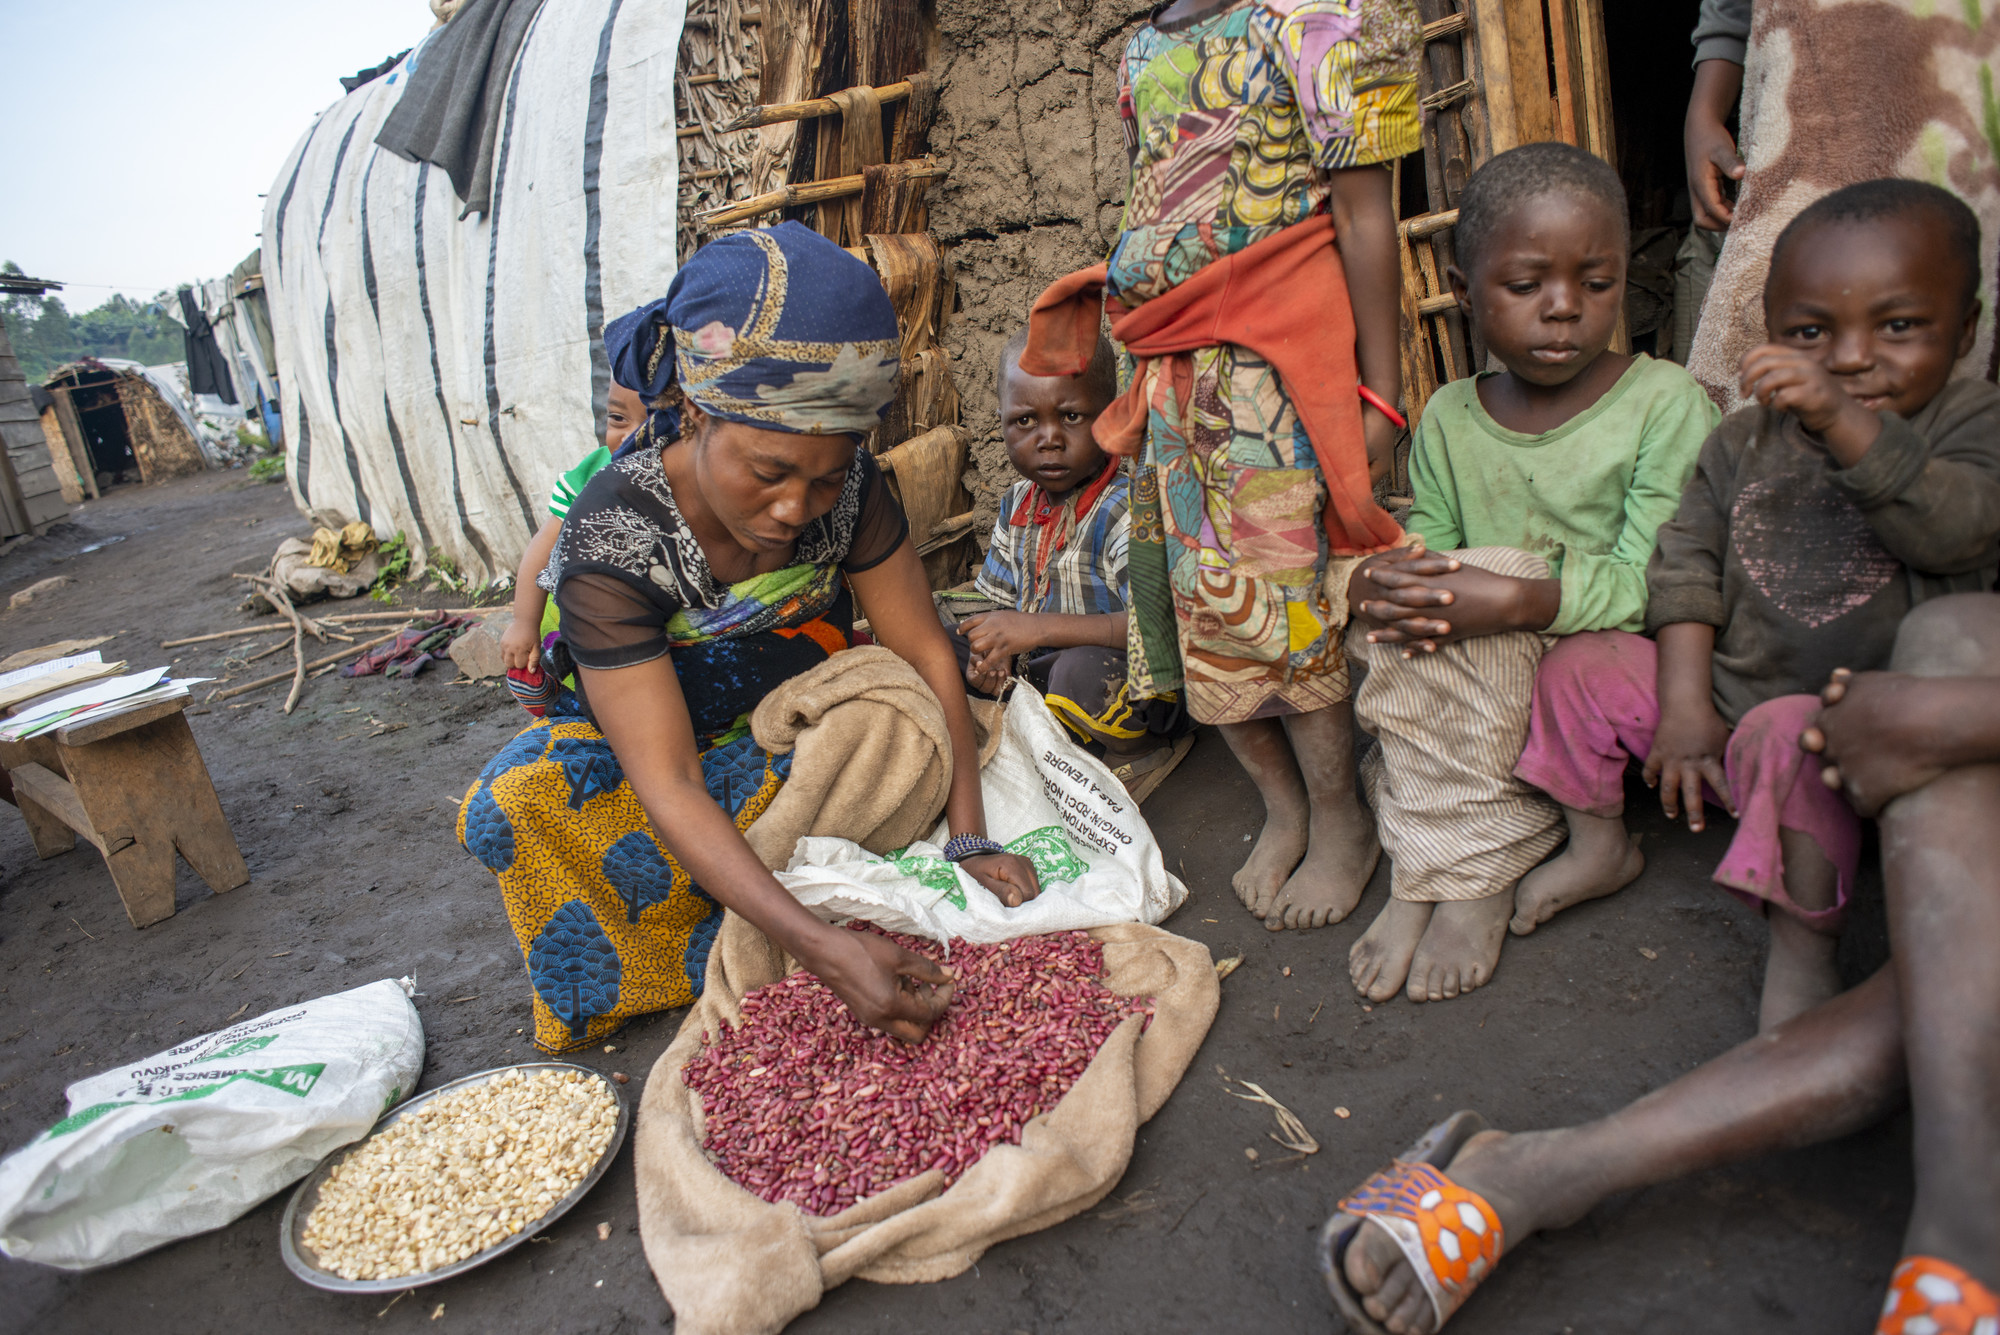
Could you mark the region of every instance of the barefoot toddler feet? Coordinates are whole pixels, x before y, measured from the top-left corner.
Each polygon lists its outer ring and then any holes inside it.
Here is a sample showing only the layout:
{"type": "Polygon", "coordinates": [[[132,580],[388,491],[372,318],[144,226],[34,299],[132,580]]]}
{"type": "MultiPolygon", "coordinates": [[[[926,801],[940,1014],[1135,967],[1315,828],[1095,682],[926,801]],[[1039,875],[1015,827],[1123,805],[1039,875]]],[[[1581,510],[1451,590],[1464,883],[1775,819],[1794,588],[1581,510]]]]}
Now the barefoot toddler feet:
{"type": "Polygon", "coordinates": [[[1357,843],[1344,843],[1322,853],[1323,841],[1315,838],[1306,857],[1284,885],[1265,916],[1267,930],[1316,928],[1343,921],[1357,905],[1380,858],[1380,844],[1370,829],[1357,843]]]}
{"type": "Polygon", "coordinates": [[[1381,848],[1373,817],[1356,799],[1316,804],[1311,821],[1309,847],[1304,859],[1284,884],[1264,918],[1268,930],[1317,928],[1344,920],[1357,905],[1380,858],[1381,848]]]}
{"type": "Polygon", "coordinates": [[[1239,898],[1256,918],[1266,919],[1292,871],[1306,854],[1308,841],[1307,824],[1305,818],[1289,819],[1273,815],[1268,817],[1248,859],[1233,877],[1232,884],[1239,898]]]}
{"type": "Polygon", "coordinates": [[[1558,913],[1583,902],[1612,894],[1634,881],[1644,869],[1645,859],[1634,839],[1627,838],[1621,828],[1616,843],[1606,847],[1580,846],[1574,838],[1560,855],[1530,872],[1517,886],[1509,929],[1516,935],[1527,935],[1558,913]]]}
{"type": "Polygon", "coordinates": [[[1504,891],[1478,900],[1437,902],[1411,962],[1406,992],[1411,1001],[1449,1000],[1484,985],[1494,975],[1514,897],[1504,891]]]}
{"type": "Polygon", "coordinates": [[[1399,900],[1392,897],[1372,924],[1350,949],[1350,976],[1357,990],[1374,1002],[1392,999],[1403,987],[1409,975],[1412,959],[1436,906],[1428,902],[1399,900]]]}
{"type": "Polygon", "coordinates": [[[1635,840],[1628,836],[1621,815],[1601,816],[1573,808],[1563,807],[1570,839],[1560,855],[1525,875],[1517,888],[1510,928],[1516,935],[1527,935],[1556,914],[1581,902],[1615,893],[1636,878],[1646,865],[1635,840]]]}

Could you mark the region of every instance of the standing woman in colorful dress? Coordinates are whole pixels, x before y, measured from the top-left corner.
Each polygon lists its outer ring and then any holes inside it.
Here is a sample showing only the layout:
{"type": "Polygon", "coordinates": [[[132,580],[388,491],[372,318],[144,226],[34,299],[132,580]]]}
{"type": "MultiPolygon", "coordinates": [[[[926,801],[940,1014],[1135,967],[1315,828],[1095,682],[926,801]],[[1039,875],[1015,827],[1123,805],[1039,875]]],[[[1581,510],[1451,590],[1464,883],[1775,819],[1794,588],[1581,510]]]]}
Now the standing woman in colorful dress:
{"type": "Polygon", "coordinates": [[[1350,678],[1342,648],[1346,577],[1359,557],[1396,544],[1402,532],[1373,501],[1372,480],[1386,473],[1400,426],[1399,257],[1390,162],[1421,147],[1416,76],[1421,27],[1413,0],[1171,0],[1130,40],[1121,64],[1120,108],[1132,170],[1122,234],[1106,265],[1060,280],[1038,301],[1023,369],[1035,374],[1076,374],[1096,335],[1098,285],[1131,374],[1130,388],[1095,427],[1107,451],[1138,456],[1131,502],[1129,670],[1135,694],[1180,690],[1194,719],[1218,726],[1265,802],[1264,830],[1233,883],[1244,903],[1272,929],[1325,926],[1352,912],[1380,854],[1373,821],[1356,793],[1350,678]]]}
{"type": "Polygon", "coordinates": [[[554,1053],[596,1042],[637,1014],[690,1004],[700,994],[724,907],[736,911],[827,985],[862,1022],[911,1042],[922,1037],[950,999],[945,970],[880,935],[836,929],[814,918],[773,876],[742,836],[790,776],[794,755],[767,753],[750,733],[747,716],[768,693],[848,647],[858,601],[879,643],[909,663],[937,697],[952,745],[948,856],[1010,908],[1037,895],[1033,864],[986,838],[974,729],[957,661],[938,619],[900,507],[863,443],[897,390],[900,345],[893,305],[870,266],[798,223],[720,237],[696,252],[660,300],[612,323],[604,337],[617,381],[655,403],[677,384],[682,406],[656,410],[570,506],[549,565],[561,620],[554,675],[578,682],[488,763],[463,804],[459,838],[495,875],[534,990],[535,1044],[554,1053]]]}

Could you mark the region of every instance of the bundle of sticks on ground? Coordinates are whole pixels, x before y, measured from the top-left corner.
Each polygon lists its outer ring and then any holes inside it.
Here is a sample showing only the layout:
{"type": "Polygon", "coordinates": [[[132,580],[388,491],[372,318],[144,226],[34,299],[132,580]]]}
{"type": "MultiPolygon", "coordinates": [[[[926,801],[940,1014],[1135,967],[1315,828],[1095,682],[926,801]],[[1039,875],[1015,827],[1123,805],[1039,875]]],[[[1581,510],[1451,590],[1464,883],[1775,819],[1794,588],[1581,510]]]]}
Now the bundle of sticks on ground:
{"type": "MultiPolygon", "coordinates": [[[[420,622],[478,613],[478,608],[417,609],[326,615],[315,618],[301,613],[288,597],[282,584],[266,576],[237,573],[232,577],[245,581],[290,624],[292,636],[231,662],[245,665],[289,647],[293,650],[293,668],[211,691],[208,701],[232,698],[291,679],[292,685],[283,708],[290,715],[300,700],[308,676],[321,676],[336,670],[344,661],[390,641],[420,622]],[[308,662],[304,649],[307,635],[322,644],[341,641],[347,646],[308,662]],[[387,625],[387,631],[361,641],[353,632],[371,631],[387,625]]],[[[255,625],[162,641],[161,648],[168,649],[269,633],[274,627],[255,625]]]]}

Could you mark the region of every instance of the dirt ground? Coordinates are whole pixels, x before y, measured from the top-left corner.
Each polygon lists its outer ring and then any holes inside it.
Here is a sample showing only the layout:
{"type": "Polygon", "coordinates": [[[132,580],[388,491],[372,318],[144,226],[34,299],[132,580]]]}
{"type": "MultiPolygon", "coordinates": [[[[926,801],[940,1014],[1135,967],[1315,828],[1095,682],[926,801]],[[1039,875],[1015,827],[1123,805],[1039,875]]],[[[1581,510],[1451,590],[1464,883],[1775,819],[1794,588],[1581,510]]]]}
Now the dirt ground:
{"type": "MultiPolygon", "coordinates": [[[[1338,1323],[1311,1267],[1312,1236],[1336,1198],[1442,1114],[1469,1105],[1507,1129],[1567,1123],[1610,1110],[1751,1035],[1763,924],[1706,880],[1726,838],[1726,821],[1697,838],[1640,818],[1651,866],[1627,892],[1571,911],[1527,940],[1509,940],[1495,983],[1458,1002],[1363,1006],[1345,980],[1345,951],[1386,896],[1386,870],[1353,920],[1321,932],[1268,934],[1235,903],[1227,880],[1256,824],[1250,785],[1215,738],[1207,735],[1147,811],[1193,894],[1169,927],[1246,962],[1225,984],[1222,1010],[1194,1067],[1142,1140],[1115,1195],[1082,1218],[996,1248],[958,1280],[911,1288],[849,1283],[796,1323],[797,1332],[1238,1330],[1328,1332],[1338,1323]],[[1252,1166],[1246,1146],[1277,1159],[1269,1112],[1226,1095],[1216,1070],[1259,1082],[1298,1113],[1325,1148],[1301,1164],[1252,1166]]],[[[0,1138],[12,1149],[61,1116],[67,1083],[247,1015],[387,977],[415,975],[429,1040],[425,1085],[528,1056],[529,991],[490,876],[453,841],[453,807],[474,774],[525,719],[499,686],[458,684],[449,664],[412,681],[319,679],[288,719],[278,690],[193,712],[192,724],[254,879],[219,897],[181,867],[177,916],[140,932],[129,927],[99,857],[87,847],[38,863],[17,814],[0,808],[0,1138]]],[[[1449,1329],[1457,1335],[1746,1330],[1834,1335],[1871,1329],[1912,1193],[1906,1116],[1858,1137],[1615,1199],[1566,1232],[1524,1243],[1449,1329]]],[[[672,1323],[639,1247],[630,1147],[588,1199],[544,1237],[484,1269],[396,1302],[325,1295],[295,1281],[278,1258],[279,1195],[228,1227],[91,1275],[0,1261],[0,1329],[7,1331],[632,1331],[672,1323]]],[[[76,515],[77,528],[0,557],[0,598],[52,573],[77,582],[0,620],[0,655],[62,638],[119,632],[107,649],[144,666],[160,661],[159,640],[242,624],[235,570],[260,569],[282,537],[306,532],[280,487],[248,484],[239,472],[115,490],[76,515]]],[[[638,1021],[588,1063],[633,1074],[632,1098],[680,1022],[674,1012],[638,1021]]],[[[1862,913],[1847,951],[1857,976],[1882,951],[1879,910],[1862,913]]],[[[177,672],[215,671],[219,653],[178,651],[177,672]]]]}

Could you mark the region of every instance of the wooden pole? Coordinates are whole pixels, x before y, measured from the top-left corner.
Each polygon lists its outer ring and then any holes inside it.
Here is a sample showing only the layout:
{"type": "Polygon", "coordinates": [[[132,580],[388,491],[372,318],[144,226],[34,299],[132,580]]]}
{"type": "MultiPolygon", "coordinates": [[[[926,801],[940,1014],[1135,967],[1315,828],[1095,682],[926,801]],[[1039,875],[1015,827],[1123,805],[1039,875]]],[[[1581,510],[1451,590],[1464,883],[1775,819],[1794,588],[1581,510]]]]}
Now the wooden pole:
{"type": "Polygon", "coordinates": [[[438,615],[445,616],[472,615],[497,610],[493,607],[479,608],[468,608],[426,609],[421,608],[393,611],[332,615],[320,619],[328,624],[346,624],[351,622],[408,619],[420,616],[438,615]]]}
{"type": "Polygon", "coordinates": [[[284,708],[286,715],[292,712],[302,691],[305,678],[305,661],[303,651],[304,632],[299,616],[287,598],[281,598],[269,584],[259,582],[256,586],[267,601],[290,621],[293,631],[292,644],[295,661],[294,683],[284,708]]]}
{"type": "Polygon", "coordinates": [[[266,633],[271,628],[264,626],[250,626],[230,630],[161,642],[161,648],[165,649],[218,640],[266,633]]]}
{"type": "MultiPolygon", "coordinates": [[[[724,126],[720,132],[729,132],[838,114],[840,109],[829,96],[796,102],[752,107],[724,126]]],[[[911,84],[905,80],[874,89],[880,103],[887,104],[904,100],[910,96],[911,84]]]]}
{"type": "MultiPolygon", "coordinates": [[[[348,647],[306,665],[308,671],[336,664],[343,659],[394,639],[406,628],[400,627],[395,630],[381,636],[348,647]]],[[[288,670],[212,694],[207,699],[212,700],[229,698],[276,683],[294,675],[292,671],[288,670]]]]}
{"type": "Polygon", "coordinates": [[[1400,223],[1402,231],[1412,239],[1424,239],[1456,226],[1459,218],[1459,210],[1453,209],[1442,212],[1424,215],[1400,223]]]}
{"type": "MultiPolygon", "coordinates": [[[[429,613],[430,609],[416,609],[407,611],[353,614],[318,618],[323,640],[330,634],[335,638],[347,638],[325,630],[326,626],[347,624],[351,622],[405,619],[429,613]]],[[[239,628],[160,642],[163,649],[267,633],[271,627],[258,625],[239,628]]],[[[468,615],[491,609],[441,609],[448,615],[468,615]]]]}
{"type": "MultiPolygon", "coordinates": [[[[865,187],[865,174],[858,174],[821,181],[789,185],[737,204],[698,215],[698,221],[711,227],[728,225],[749,220],[779,209],[799,205],[817,203],[861,193],[865,187]]],[[[907,179],[936,179],[948,176],[948,169],[937,165],[929,158],[915,160],[907,174],[907,179]]]]}

